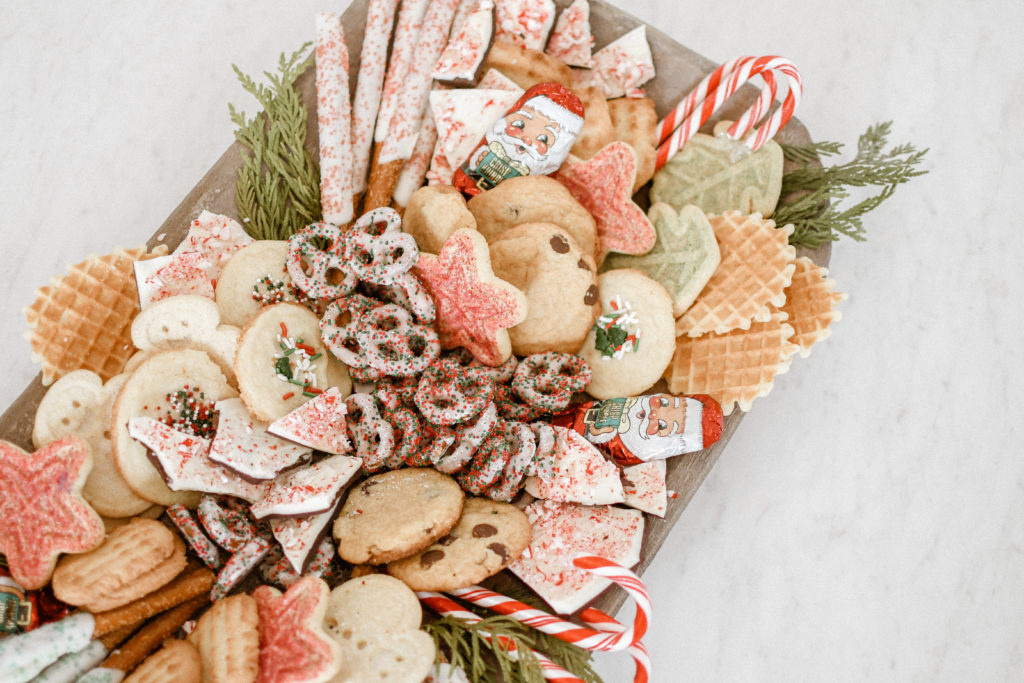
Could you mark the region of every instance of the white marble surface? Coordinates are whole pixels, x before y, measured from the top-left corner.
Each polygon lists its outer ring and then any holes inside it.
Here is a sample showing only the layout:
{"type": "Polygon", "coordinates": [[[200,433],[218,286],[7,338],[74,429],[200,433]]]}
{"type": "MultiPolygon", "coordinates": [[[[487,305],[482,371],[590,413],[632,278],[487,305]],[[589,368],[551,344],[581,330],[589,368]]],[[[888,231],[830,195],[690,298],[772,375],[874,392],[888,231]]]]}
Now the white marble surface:
{"type": "MultiPolygon", "coordinates": [[[[653,681],[865,680],[894,681],[1019,680],[1024,667],[1024,468],[1016,410],[1024,401],[1024,374],[1016,354],[1021,336],[1022,238],[1019,208],[1011,203],[1024,184],[1024,51],[1019,40],[1024,4],[1010,0],[967,3],[877,0],[859,3],[643,0],[622,5],[716,62],[743,54],[785,54],[801,68],[807,89],[798,114],[816,138],[853,143],[869,123],[894,119],[894,139],[929,147],[928,175],[913,182],[867,219],[868,243],[839,242],[830,269],[849,297],[832,338],[780,379],[774,392],[757,403],[646,575],[657,608],[647,643],[654,661],[653,681]]],[[[0,205],[2,212],[0,343],[6,358],[0,405],[7,405],[34,374],[20,312],[38,285],[87,253],[142,242],[233,140],[226,102],[253,108],[231,73],[232,62],[255,74],[311,36],[313,12],[329,7],[321,1],[190,2],[0,3],[0,205]]],[[[608,682],[631,677],[627,656],[600,658],[608,682]]]]}

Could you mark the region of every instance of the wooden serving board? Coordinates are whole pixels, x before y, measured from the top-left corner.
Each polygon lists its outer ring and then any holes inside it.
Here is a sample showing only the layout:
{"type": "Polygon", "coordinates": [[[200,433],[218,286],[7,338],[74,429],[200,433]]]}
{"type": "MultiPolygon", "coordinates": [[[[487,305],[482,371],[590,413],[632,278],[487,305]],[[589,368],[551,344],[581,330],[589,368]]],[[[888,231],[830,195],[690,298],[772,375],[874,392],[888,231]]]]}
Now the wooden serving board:
{"type": "MultiPolygon", "coordinates": [[[[641,560],[635,571],[641,574],[653,559],[673,526],[712,468],[741,422],[743,414],[737,412],[726,418],[723,433],[719,441],[707,450],[670,459],[667,464],[667,487],[678,495],[669,501],[664,520],[647,514],[641,560]]],[[[235,183],[244,148],[237,142],[231,145],[154,233],[148,243],[149,248],[163,243],[172,249],[184,238],[189,224],[203,209],[239,218],[235,198],[235,183]],[[158,243],[156,235],[164,235],[158,243]]],[[[647,35],[654,58],[657,75],[644,89],[655,101],[659,118],[663,116],[708,73],[719,65],[686,48],[655,28],[647,26],[647,35]]],[[[0,417],[0,438],[32,451],[31,435],[35,412],[45,392],[39,375],[0,417]]],[[[638,19],[601,0],[590,0],[592,29],[596,39],[595,47],[603,46],[641,23],[638,19]]],[[[357,74],[368,0],[354,0],[342,17],[351,61],[351,73],[357,74]]],[[[310,115],[307,127],[307,145],[315,160],[318,147],[316,122],[314,77],[311,68],[296,81],[310,115]]],[[[747,86],[729,101],[707,127],[708,131],[719,118],[736,119],[758,95],[757,89],[747,86]]],[[[806,128],[793,118],[775,137],[779,142],[804,143],[811,141],[806,128]]],[[[625,599],[625,592],[613,587],[598,597],[592,605],[613,615],[625,599]]],[[[830,254],[830,243],[815,251],[799,249],[797,255],[807,255],[820,265],[827,265],[830,254]]],[[[520,582],[507,570],[487,583],[500,591],[520,582]]],[[[560,9],[572,0],[555,0],[560,9]]],[[[646,191],[642,189],[641,203],[645,202],[646,191]]],[[[281,46],[283,52],[296,46],[281,46]]]]}

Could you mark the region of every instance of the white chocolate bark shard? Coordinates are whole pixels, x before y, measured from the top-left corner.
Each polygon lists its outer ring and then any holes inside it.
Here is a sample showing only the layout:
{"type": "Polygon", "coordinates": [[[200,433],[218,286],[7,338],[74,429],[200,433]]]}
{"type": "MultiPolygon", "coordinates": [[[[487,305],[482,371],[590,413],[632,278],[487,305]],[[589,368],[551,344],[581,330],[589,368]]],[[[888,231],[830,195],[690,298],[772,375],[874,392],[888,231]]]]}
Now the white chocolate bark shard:
{"type": "Polygon", "coordinates": [[[526,491],[535,497],[562,502],[573,502],[589,505],[604,505],[624,502],[625,498],[618,466],[606,459],[600,451],[583,436],[574,430],[556,426],[556,445],[553,453],[554,465],[553,475],[549,478],[530,477],[525,480],[526,491]]]}
{"type": "Polygon", "coordinates": [[[436,90],[431,92],[430,101],[440,143],[450,167],[456,168],[464,162],[493,123],[503,116],[519,97],[522,91],[463,89],[459,90],[436,90]]]}
{"type": "Polygon", "coordinates": [[[346,432],[346,422],[347,408],[341,391],[336,387],[332,387],[266,427],[269,433],[319,451],[334,454],[342,454],[352,452],[352,447],[346,432]]]}
{"type": "Polygon", "coordinates": [[[252,505],[250,512],[257,520],[269,516],[288,517],[299,517],[317,514],[333,508],[347,483],[358,473],[362,463],[360,458],[341,455],[336,455],[311,465],[293,470],[281,475],[263,498],[252,505]]]}
{"type": "Polygon", "coordinates": [[[496,38],[500,38],[511,42],[518,46],[542,51],[555,20],[555,6],[552,0],[496,0],[495,29],[496,38]]]}
{"type": "Polygon", "coordinates": [[[609,99],[631,94],[655,76],[655,69],[649,45],[646,36],[646,26],[642,24],[606,46],[593,55],[593,68],[591,74],[591,82],[595,85],[600,85],[609,99]]]}
{"type": "Polygon", "coordinates": [[[308,458],[311,454],[311,447],[295,443],[268,432],[268,425],[257,420],[251,415],[240,398],[232,398],[217,402],[215,406],[219,414],[216,434],[210,446],[209,458],[249,479],[262,480],[271,480],[280,472],[308,458]]]}
{"type": "Polygon", "coordinates": [[[590,25],[590,8],[588,0],[575,0],[559,14],[545,52],[571,66],[588,68],[593,65],[592,52],[594,41],[590,25]]]}
{"type": "Polygon", "coordinates": [[[623,488],[626,505],[663,518],[667,507],[666,468],[666,460],[656,460],[623,468],[623,488]]]}
{"type": "Polygon", "coordinates": [[[437,81],[452,85],[471,85],[477,81],[485,58],[494,37],[493,2],[489,0],[480,0],[476,7],[469,13],[457,34],[447,44],[432,73],[432,78],[437,81]]]}

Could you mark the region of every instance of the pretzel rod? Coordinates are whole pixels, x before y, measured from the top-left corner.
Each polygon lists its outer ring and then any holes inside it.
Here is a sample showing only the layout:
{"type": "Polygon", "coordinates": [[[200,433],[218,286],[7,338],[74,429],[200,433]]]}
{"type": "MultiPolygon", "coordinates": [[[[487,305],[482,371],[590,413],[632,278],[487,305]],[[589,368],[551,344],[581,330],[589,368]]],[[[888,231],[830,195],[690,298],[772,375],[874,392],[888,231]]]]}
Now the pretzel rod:
{"type": "Polygon", "coordinates": [[[393,47],[382,92],[380,105],[376,120],[374,139],[378,144],[385,140],[389,131],[391,118],[400,95],[413,58],[417,40],[429,0],[403,0],[395,26],[393,47]]]}
{"type": "Polygon", "coordinates": [[[348,79],[349,59],[340,18],[336,13],[322,12],[316,16],[316,82],[319,135],[321,207],[324,221],[336,225],[344,225],[353,219],[353,170],[351,136],[351,108],[348,79]]]}
{"type": "Polygon", "coordinates": [[[412,155],[432,81],[432,71],[445,47],[453,18],[459,0],[433,0],[427,9],[415,48],[415,58],[404,81],[401,98],[397,102],[390,122],[387,136],[382,145],[379,161],[382,165],[397,160],[405,161],[412,155]]]}
{"type": "Polygon", "coordinates": [[[412,155],[403,167],[392,195],[395,203],[399,206],[403,207],[407,206],[412,193],[422,185],[432,158],[435,146],[438,141],[438,134],[433,115],[423,115],[423,120],[412,155]]]}
{"type": "MultiPolygon", "coordinates": [[[[661,144],[657,150],[656,167],[660,168],[678,151],[742,84],[755,75],[775,72],[786,77],[788,87],[786,96],[781,106],[754,134],[745,140],[745,144],[755,152],[791,118],[802,93],[802,81],[799,72],[792,63],[782,57],[768,56],[764,57],[740,57],[724,64],[707,76],[658,125],[658,134],[661,144]]],[[[760,96],[741,118],[742,124],[732,126],[727,133],[732,138],[742,138],[766,110],[774,99],[777,86],[774,75],[765,79],[765,88],[760,96]],[[764,90],[772,92],[770,101],[764,90]]]]}
{"type": "MultiPolygon", "coordinates": [[[[459,604],[439,593],[431,592],[417,592],[417,597],[432,610],[442,616],[451,616],[472,624],[479,623],[483,619],[476,614],[466,610],[459,604]]],[[[531,650],[541,667],[544,678],[555,683],[583,683],[581,680],[539,652],[531,650]]],[[[500,639],[508,648],[510,656],[518,660],[518,653],[514,642],[506,639],[500,639]]],[[[489,640],[491,635],[484,634],[489,640]]]]}
{"type": "Polygon", "coordinates": [[[118,649],[112,652],[108,658],[102,663],[103,667],[118,669],[126,673],[131,671],[168,638],[194,613],[209,602],[207,596],[200,596],[177,606],[148,623],[118,649]]]}
{"type": "Polygon", "coordinates": [[[208,594],[215,580],[213,573],[209,569],[200,568],[192,571],[187,571],[165,586],[128,604],[107,611],[94,614],[94,626],[93,637],[97,638],[126,627],[134,626],[153,616],[191,599],[208,594]]]}
{"type": "Polygon", "coordinates": [[[360,65],[353,107],[352,130],[352,173],[354,194],[360,194],[366,189],[371,150],[373,144],[374,128],[381,102],[387,63],[387,49],[391,36],[398,0],[370,0],[367,12],[365,31],[360,57],[360,65]]]}

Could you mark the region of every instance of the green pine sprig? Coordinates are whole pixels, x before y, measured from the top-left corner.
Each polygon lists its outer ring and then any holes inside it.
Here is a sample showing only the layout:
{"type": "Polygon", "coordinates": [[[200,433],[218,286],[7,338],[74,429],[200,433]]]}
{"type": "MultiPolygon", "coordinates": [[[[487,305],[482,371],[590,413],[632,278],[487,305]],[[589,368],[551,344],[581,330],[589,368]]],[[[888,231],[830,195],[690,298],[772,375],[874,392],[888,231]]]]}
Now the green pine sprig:
{"type": "Polygon", "coordinates": [[[311,43],[306,43],[289,57],[282,53],[277,73],[263,72],[270,85],[260,84],[235,66],[234,70],[244,89],[255,97],[264,110],[251,118],[229,104],[230,118],[238,126],[234,137],[246,147],[236,186],[236,202],[246,230],[256,239],[286,239],[304,226],[321,219],[319,169],[305,145],[308,113],[294,84],[295,79],[312,63],[311,43]]]}
{"type": "Polygon", "coordinates": [[[497,679],[512,683],[543,683],[544,679],[540,664],[531,650],[541,652],[582,680],[591,683],[602,683],[590,664],[590,652],[530,628],[508,617],[498,615],[486,617],[474,624],[449,615],[424,624],[422,628],[434,639],[439,657],[443,654],[449,663],[464,670],[472,683],[488,683],[497,679]]]}
{"type": "Polygon", "coordinates": [[[849,162],[827,166],[820,165],[821,159],[838,155],[844,145],[836,142],[813,143],[806,145],[781,145],[786,158],[797,163],[800,167],[783,175],[780,204],[772,217],[777,225],[793,224],[795,229],[790,238],[791,245],[815,248],[828,241],[837,241],[843,234],[858,242],[866,240],[862,217],[892,195],[898,186],[928,171],[918,168],[928,150],[917,150],[913,145],[905,144],[886,149],[892,122],[885,122],[870,127],[859,137],[856,156],[849,162]],[[850,187],[880,187],[877,193],[848,207],[839,205],[850,196],[850,187]]]}

